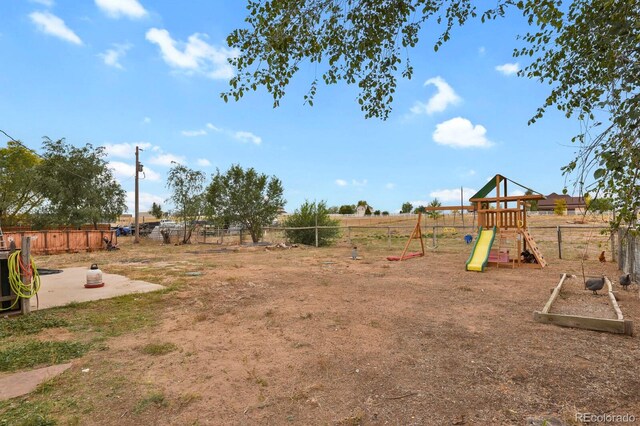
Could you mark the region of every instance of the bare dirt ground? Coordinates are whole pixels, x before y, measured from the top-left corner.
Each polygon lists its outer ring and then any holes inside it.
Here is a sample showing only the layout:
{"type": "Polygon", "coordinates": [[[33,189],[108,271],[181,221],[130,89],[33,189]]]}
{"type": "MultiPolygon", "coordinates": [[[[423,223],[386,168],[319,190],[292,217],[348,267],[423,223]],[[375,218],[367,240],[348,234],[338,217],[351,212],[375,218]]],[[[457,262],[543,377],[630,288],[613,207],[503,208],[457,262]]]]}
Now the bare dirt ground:
{"type": "MultiPolygon", "coordinates": [[[[576,424],[576,413],[632,414],[640,419],[640,338],[538,324],[533,321],[533,310],[541,310],[563,272],[580,274],[580,261],[552,260],[546,269],[488,268],[485,273],[464,272],[468,251],[429,252],[426,257],[400,262],[385,261],[388,250],[359,248],[362,260],[350,260],[350,248],[295,248],[270,252],[261,247],[220,249],[216,246],[197,245],[173,247],[150,242],[135,246],[123,239],[119,252],[51,256],[42,260],[43,266],[60,267],[98,262],[103,270],[172,286],[157,309],[158,320],[152,326],[107,339],[103,348],[74,361],[74,368],[53,383],[45,398],[58,402],[75,395],[74,404],[61,402],[49,415],[63,423],[104,424],[302,424],[502,425],[527,423],[527,419],[556,418],[567,424],[576,424]],[[167,353],[145,354],[139,348],[152,342],[171,349],[167,353]]],[[[584,264],[589,276],[608,275],[615,284],[623,314],[640,328],[640,302],[636,285],[626,292],[618,287],[616,264],[589,260],[584,264]]],[[[607,296],[590,296],[586,299],[595,303],[607,296]]]]}

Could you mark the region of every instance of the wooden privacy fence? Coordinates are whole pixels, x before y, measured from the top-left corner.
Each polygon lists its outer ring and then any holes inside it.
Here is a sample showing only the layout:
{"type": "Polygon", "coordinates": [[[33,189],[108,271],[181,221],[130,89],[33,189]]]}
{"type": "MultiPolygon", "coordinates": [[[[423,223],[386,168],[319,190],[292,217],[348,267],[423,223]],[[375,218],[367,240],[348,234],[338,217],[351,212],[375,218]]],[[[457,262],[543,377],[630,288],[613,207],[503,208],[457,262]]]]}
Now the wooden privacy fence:
{"type": "Polygon", "coordinates": [[[619,255],[618,261],[619,269],[626,273],[630,273],[636,282],[640,282],[640,238],[627,232],[624,230],[620,230],[618,239],[619,255]]]}
{"type": "Polygon", "coordinates": [[[115,231],[99,230],[45,230],[43,231],[34,231],[8,232],[4,233],[5,238],[5,242],[14,241],[18,249],[20,249],[22,237],[31,237],[31,254],[50,254],[67,252],[90,251],[104,249],[106,245],[103,239],[105,237],[116,244],[117,240],[115,235],[115,231]]]}

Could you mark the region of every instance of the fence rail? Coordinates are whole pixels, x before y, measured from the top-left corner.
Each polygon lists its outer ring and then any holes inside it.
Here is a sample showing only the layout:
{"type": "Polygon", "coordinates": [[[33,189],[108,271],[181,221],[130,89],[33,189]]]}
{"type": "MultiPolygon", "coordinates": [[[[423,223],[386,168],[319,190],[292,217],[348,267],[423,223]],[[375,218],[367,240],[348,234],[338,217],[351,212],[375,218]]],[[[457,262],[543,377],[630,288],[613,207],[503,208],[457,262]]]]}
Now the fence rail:
{"type": "MultiPolygon", "coordinates": [[[[541,226],[528,226],[529,230],[546,259],[556,258],[569,260],[586,259],[598,259],[604,250],[607,261],[616,260],[619,249],[607,226],[579,225],[541,226]]],[[[391,224],[385,225],[355,225],[330,227],[318,226],[292,228],[278,227],[266,227],[259,243],[288,243],[286,230],[307,230],[321,237],[323,229],[337,229],[341,232],[334,244],[339,247],[359,246],[358,247],[393,251],[402,250],[416,225],[391,224]]],[[[428,225],[422,225],[422,232],[428,247],[432,249],[455,251],[468,250],[464,236],[468,234],[475,236],[477,227],[469,225],[428,225]]],[[[247,231],[239,229],[228,230],[208,227],[194,230],[191,242],[211,244],[244,244],[252,242],[247,231]]]]}

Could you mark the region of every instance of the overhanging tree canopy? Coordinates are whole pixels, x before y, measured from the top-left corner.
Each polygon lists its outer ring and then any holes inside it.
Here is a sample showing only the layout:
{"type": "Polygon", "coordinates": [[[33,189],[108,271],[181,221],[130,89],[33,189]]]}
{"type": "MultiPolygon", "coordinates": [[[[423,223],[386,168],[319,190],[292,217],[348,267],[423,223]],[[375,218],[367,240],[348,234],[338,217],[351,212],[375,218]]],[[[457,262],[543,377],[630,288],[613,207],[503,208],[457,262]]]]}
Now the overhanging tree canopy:
{"type": "MultiPolygon", "coordinates": [[[[238,70],[229,90],[221,95],[225,101],[231,98],[239,99],[248,91],[264,86],[274,98],[274,106],[279,105],[288,85],[304,61],[325,66],[321,77],[325,84],[335,84],[341,81],[359,86],[358,102],[366,117],[388,118],[398,75],[410,79],[413,73],[408,51],[418,45],[420,32],[427,24],[440,25],[442,30],[431,46],[436,50],[450,38],[453,27],[479,16],[484,19],[502,16],[510,10],[521,11],[534,29],[522,37],[525,45],[515,49],[514,55],[532,57],[532,63],[520,74],[551,84],[551,92],[543,106],[535,114],[531,121],[540,119],[548,107],[555,106],[569,116],[576,115],[585,122],[584,131],[574,139],[579,145],[577,156],[563,171],[569,174],[577,171],[576,183],[582,188],[595,178],[594,189],[616,200],[619,220],[631,222],[640,206],[640,186],[637,166],[640,162],[639,132],[640,68],[638,63],[640,31],[640,9],[636,0],[574,0],[563,4],[560,0],[498,0],[491,9],[479,10],[473,0],[251,0],[248,4],[247,28],[234,30],[227,39],[230,46],[239,49],[240,55],[230,61],[238,70]],[[600,125],[594,112],[599,110],[608,123],[600,125]]],[[[311,105],[319,83],[313,79],[304,100],[311,105]]]]}

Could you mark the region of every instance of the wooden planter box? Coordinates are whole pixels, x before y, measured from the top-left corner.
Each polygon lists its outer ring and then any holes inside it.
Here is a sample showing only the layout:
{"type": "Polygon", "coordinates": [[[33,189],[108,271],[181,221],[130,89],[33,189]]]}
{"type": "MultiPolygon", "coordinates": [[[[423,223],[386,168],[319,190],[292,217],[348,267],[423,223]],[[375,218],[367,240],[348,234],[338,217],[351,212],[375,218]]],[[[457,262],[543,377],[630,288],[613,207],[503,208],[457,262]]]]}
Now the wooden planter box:
{"type": "Polygon", "coordinates": [[[584,316],[562,314],[549,312],[554,302],[560,293],[563,285],[567,278],[566,272],[562,276],[558,284],[553,291],[542,311],[534,311],[533,317],[536,322],[552,324],[561,326],[579,328],[633,336],[633,322],[630,320],[625,320],[613,293],[611,283],[609,279],[605,276],[605,288],[608,293],[609,300],[615,312],[616,319],[603,318],[584,316]]]}

